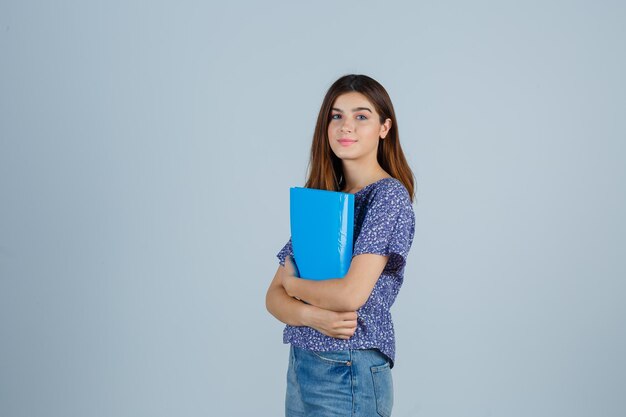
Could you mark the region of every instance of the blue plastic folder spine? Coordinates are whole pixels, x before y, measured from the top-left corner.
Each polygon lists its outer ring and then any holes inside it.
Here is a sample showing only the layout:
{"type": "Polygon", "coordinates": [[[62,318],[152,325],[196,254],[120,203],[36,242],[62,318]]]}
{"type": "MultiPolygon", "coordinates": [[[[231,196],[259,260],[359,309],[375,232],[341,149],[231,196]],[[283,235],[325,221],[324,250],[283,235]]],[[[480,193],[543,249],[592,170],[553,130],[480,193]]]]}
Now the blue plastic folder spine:
{"type": "Polygon", "coordinates": [[[340,230],[340,245],[344,245],[345,247],[339,250],[338,256],[340,260],[340,274],[337,278],[341,277],[342,278],[346,275],[349,269],[352,257],[353,249],[354,212],[354,197],[352,194],[342,193],[347,195],[347,198],[342,199],[344,206],[341,211],[342,218],[340,224],[343,226],[340,230]]]}
{"type": "Polygon", "coordinates": [[[319,280],[344,277],[349,270],[353,249],[354,209],[354,195],[346,193],[298,187],[291,187],[290,192],[290,220],[292,244],[295,259],[301,278],[319,280]]]}

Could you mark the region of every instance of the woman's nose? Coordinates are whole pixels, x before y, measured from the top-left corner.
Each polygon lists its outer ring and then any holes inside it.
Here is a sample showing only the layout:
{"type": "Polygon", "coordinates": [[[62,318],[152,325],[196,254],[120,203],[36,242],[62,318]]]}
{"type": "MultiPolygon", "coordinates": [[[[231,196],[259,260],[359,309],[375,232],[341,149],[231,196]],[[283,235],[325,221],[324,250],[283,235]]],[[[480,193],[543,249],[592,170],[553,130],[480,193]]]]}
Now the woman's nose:
{"type": "Polygon", "coordinates": [[[346,121],[342,124],[341,129],[341,131],[344,132],[349,132],[353,131],[354,126],[353,125],[350,121],[346,121]]]}

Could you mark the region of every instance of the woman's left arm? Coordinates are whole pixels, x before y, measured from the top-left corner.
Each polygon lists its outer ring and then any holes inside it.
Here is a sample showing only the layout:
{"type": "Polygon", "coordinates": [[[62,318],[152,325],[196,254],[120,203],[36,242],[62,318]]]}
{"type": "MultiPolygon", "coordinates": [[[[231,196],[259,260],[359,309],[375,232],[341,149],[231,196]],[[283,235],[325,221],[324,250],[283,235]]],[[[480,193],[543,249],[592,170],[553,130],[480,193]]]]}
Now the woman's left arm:
{"type": "Polygon", "coordinates": [[[389,256],[368,253],[356,255],[352,258],[349,270],[344,277],[318,281],[298,278],[290,256],[287,260],[281,279],[282,285],[290,296],[298,298],[308,303],[318,307],[335,311],[354,311],[364,305],[369,297],[388,260],[389,256]]]}

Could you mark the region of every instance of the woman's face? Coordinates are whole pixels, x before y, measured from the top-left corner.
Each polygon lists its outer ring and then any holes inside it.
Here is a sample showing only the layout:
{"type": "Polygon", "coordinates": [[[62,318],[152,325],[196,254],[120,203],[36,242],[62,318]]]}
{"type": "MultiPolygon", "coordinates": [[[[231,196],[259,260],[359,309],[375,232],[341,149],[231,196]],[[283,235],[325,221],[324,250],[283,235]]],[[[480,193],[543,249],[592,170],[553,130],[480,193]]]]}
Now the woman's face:
{"type": "Polygon", "coordinates": [[[372,104],[363,94],[355,92],[341,94],[333,103],[328,128],[328,135],[330,147],[337,157],[343,160],[376,160],[379,138],[385,138],[391,126],[391,119],[386,119],[385,123],[381,124],[379,115],[372,104]]]}

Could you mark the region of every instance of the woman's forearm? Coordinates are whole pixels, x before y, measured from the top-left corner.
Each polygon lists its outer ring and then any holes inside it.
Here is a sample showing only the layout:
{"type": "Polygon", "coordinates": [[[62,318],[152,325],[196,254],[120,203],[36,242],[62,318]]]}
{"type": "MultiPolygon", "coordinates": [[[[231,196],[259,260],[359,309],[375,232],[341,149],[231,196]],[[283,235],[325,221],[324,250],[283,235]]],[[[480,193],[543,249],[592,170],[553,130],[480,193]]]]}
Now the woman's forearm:
{"type": "Polygon", "coordinates": [[[284,267],[280,266],[278,269],[273,280],[268,289],[266,295],[266,308],[275,318],[284,323],[293,326],[305,326],[310,327],[330,337],[346,340],[353,336],[357,326],[357,315],[356,311],[345,311],[347,310],[334,311],[311,305],[291,297],[286,291],[282,282],[284,274],[286,275],[284,267]]]}
{"type": "Polygon", "coordinates": [[[348,283],[345,278],[322,280],[324,281],[315,281],[293,277],[288,279],[285,283],[285,289],[288,296],[296,297],[308,303],[321,308],[334,311],[354,311],[359,307],[353,301],[354,298],[347,294],[348,290],[348,283]]]}
{"type": "Polygon", "coordinates": [[[349,312],[337,312],[320,308],[312,305],[308,305],[291,297],[286,293],[284,287],[271,287],[268,291],[266,297],[266,303],[268,311],[279,320],[286,324],[294,326],[305,326],[310,327],[327,336],[340,339],[347,340],[351,338],[356,330],[357,324],[357,314],[355,311],[349,312]]]}
{"type": "Polygon", "coordinates": [[[324,280],[312,280],[299,278],[295,275],[296,271],[291,262],[291,258],[287,257],[290,262],[286,262],[284,271],[279,269],[278,273],[281,283],[288,295],[301,299],[312,305],[323,309],[341,312],[350,311],[356,311],[366,303],[389,259],[389,255],[369,254],[354,255],[349,269],[343,278],[335,278],[324,280]]]}
{"type": "Polygon", "coordinates": [[[268,291],[266,297],[266,308],[273,316],[283,323],[294,326],[308,326],[309,324],[310,311],[313,307],[293,298],[287,294],[285,290],[282,286],[278,285],[279,286],[272,286],[268,291]]]}

